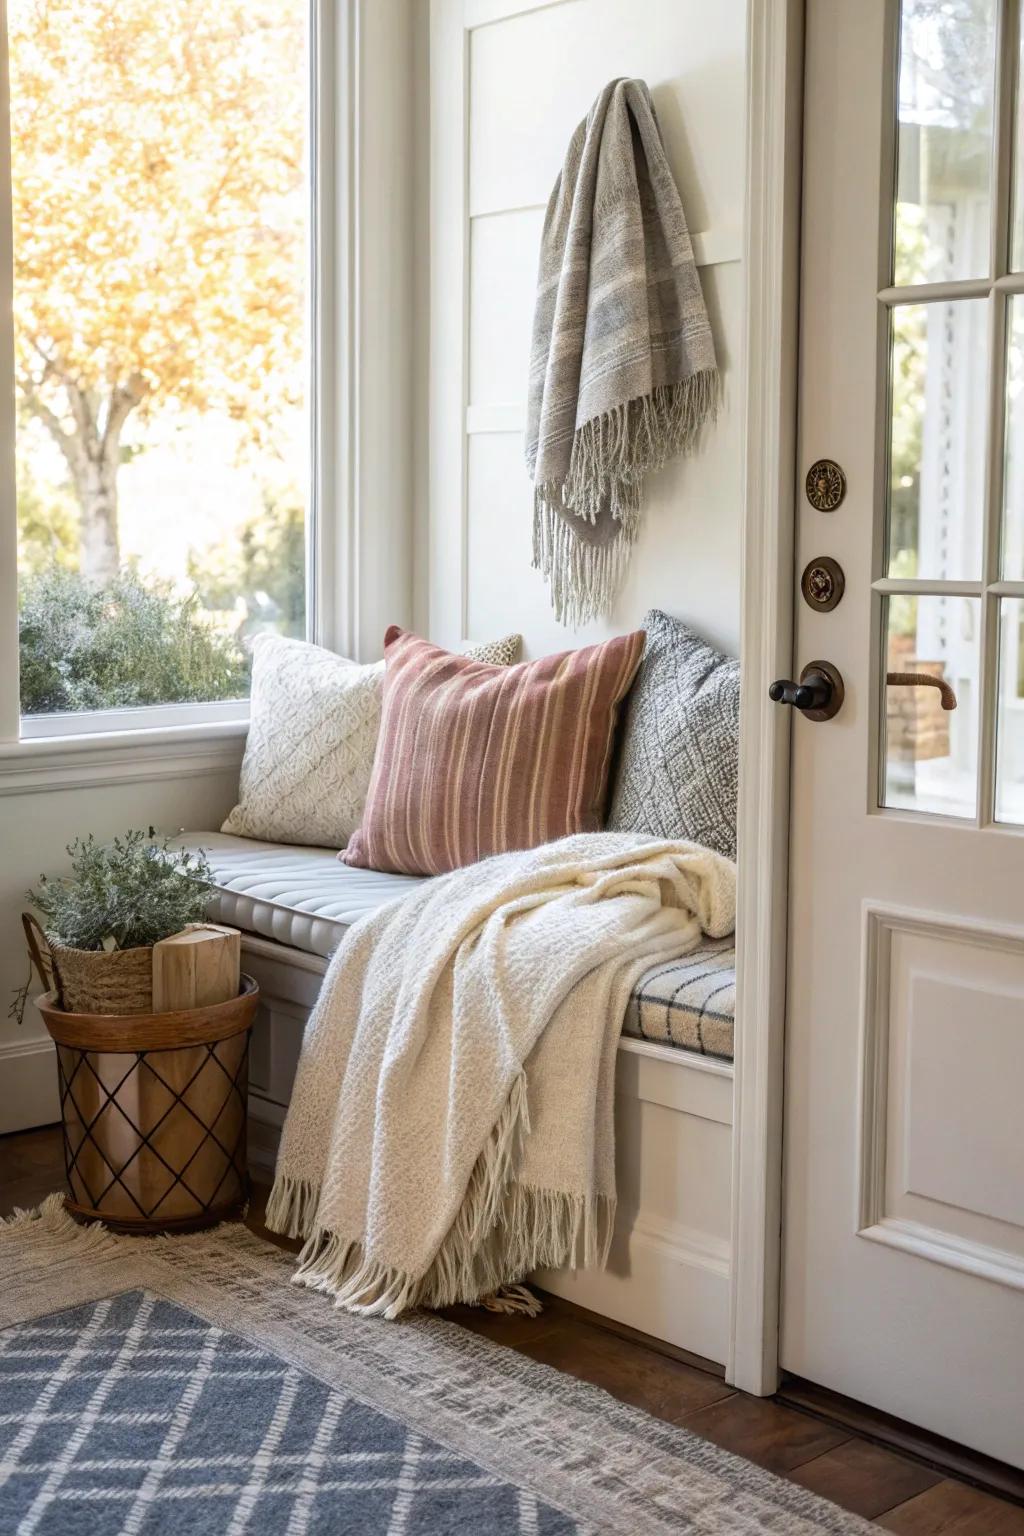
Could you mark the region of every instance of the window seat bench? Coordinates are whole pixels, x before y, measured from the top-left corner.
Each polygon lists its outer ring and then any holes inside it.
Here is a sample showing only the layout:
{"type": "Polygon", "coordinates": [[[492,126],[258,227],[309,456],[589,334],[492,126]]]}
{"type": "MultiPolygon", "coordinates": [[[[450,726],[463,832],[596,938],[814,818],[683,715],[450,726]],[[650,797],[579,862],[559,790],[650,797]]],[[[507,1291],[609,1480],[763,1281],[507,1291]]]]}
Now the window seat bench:
{"type": "MultiPolygon", "coordinates": [[[[545,1288],[616,1320],[720,1363],[725,1361],[728,1320],[731,1192],[732,1051],[736,961],[731,940],[709,941],[679,962],[654,967],[639,980],[623,1023],[617,1074],[616,1153],[619,1211],[610,1262],[606,1272],[545,1272],[536,1278],[545,1288]]],[[[304,1026],[333,952],[348,925],[422,882],[416,878],[349,868],[331,850],[270,844],[220,833],[188,832],[180,843],[206,850],[218,891],[210,916],[243,930],[243,967],[260,982],[261,1007],[252,1040],[250,1067],[250,1159],[263,1172],[271,1171],[297,1065],[304,1026]]]]}

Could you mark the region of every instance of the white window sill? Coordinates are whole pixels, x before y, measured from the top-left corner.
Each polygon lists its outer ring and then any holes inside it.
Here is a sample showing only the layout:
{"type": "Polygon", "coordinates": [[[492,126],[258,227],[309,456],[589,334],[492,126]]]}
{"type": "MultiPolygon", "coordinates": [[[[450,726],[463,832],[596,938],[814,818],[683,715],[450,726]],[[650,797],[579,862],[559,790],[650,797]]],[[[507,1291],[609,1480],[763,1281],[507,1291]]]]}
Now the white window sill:
{"type": "Polygon", "coordinates": [[[193,776],[218,771],[238,773],[249,721],[219,718],[189,723],[25,737],[15,742],[0,743],[0,796],[72,788],[193,776]]]}
{"type": "Polygon", "coordinates": [[[195,725],[219,725],[231,722],[247,722],[249,717],[249,699],[244,698],[214,703],[173,704],[69,713],[29,715],[21,717],[20,732],[22,741],[42,739],[50,740],[64,736],[75,737],[131,733],[135,739],[144,731],[195,725]]]}

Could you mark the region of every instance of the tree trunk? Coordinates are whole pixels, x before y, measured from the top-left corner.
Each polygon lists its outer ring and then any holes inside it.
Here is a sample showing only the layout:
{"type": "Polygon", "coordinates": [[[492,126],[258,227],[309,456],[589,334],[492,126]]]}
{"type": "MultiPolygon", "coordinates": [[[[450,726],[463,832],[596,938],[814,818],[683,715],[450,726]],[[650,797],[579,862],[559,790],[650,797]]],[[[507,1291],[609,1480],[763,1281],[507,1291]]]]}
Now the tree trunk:
{"type": "Polygon", "coordinates": [[[102,454],[98,461],[87,455],[80,475],[75,476],[75,486],[80,509],[80,571],[85,578],[96,585],[106,584],[117,575],[120,563],[117,518],[117,496],[116,465],[110,465],[102,454]]]}
{"type": "Polygon", "coordinates": [[[79,559],[81,575],[96,585],[104,585],[116,576],[120,568],[117,477],[120,461],[120,438],[126,419],[142,397],[141,381],[133,378],[126,385],[115,388],[105,403],[68,380],[62,380],[74,422],[74,432],[66,429],[60,419],[29,384],[23,386],[27,404],[47,427],[65,456],[79,508],[79,559]]]}

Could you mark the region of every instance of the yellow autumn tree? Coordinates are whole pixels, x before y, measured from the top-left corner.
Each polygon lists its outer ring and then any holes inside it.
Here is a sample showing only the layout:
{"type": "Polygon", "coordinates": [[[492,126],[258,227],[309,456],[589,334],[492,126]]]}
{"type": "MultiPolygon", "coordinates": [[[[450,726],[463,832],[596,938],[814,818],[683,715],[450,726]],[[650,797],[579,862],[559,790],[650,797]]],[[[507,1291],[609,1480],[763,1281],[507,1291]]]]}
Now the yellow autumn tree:
{"type": "Polygon", "coordinates": [[[300,397],[304,282],[303,0],[8,0],[15,275],[16,384],[20,408],[41,420],[63,453],[79,511],[80,569],[98,583],[110,578],[118,568],[117,481],[127,423],[165,409],[226,411],[258,434],[268,428],[268,412],[300,397]]]}

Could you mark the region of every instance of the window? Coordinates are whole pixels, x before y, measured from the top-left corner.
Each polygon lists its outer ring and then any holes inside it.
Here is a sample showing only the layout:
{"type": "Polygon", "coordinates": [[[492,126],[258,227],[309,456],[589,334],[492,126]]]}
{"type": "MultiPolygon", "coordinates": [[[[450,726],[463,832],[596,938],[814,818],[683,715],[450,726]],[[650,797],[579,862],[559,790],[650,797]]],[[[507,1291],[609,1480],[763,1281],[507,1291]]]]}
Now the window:
{"type": "Polygon", "coordinates": [[[308,303],[310,185],[308,0],[89,0],[8,0],[16,429],[20,699],[26,735],[81,728],[82,712],[131,711],[120,723],[154,723],[148,707],[177,705],[174,720],[231,710],[247,693],[252,639],[265,631],[304,636],[310,467],[308,303]]]}
{"type": "Polygon", "coordinates": [[[1021,60],[999,42],[1012,34],[1016,8],[1002,0],[904,0],[900,8],[893,241],[889,283],[878,296],[887,311],[889,432],[885,548],[877,581],[882,627],[884,749],[880,787],[880,805],[989,823],[1024,825],[1024,371],[1024,98],[1019,87],[1021,60]]]}

